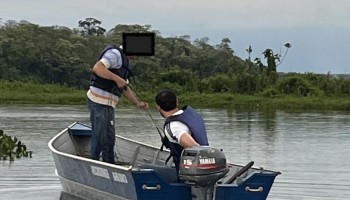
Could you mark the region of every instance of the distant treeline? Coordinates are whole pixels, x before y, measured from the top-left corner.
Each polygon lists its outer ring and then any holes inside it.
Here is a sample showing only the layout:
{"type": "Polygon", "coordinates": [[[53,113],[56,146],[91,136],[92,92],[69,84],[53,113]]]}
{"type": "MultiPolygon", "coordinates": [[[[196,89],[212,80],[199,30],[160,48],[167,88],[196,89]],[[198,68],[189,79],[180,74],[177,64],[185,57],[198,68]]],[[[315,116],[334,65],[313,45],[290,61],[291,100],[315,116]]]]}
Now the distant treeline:
{"type": "Polygon", "coordinates": [[[227,93],[249,95],[259,95],[267,97],[275,97],[288,95],[295,96],[312,96],[316,97],[329,96],[348,96],[350,92],[350,80],[342,77],[335,77],[329,74],[298,73],[278,74],[278,66],[285,57],[291,44],[284,44],[285,50],[284,55],[274,53],[272,49],[266,49],[263,53],[263,58],[251,58],[252,47],[248,46],[246,59],[235,56],[234,51],[230,46],[231,42],[229,38],[223,38],[220,44],[210,46],[208,37],[196,39],[192,42],[189,35],[170,37],[162,37],[159,31],[153,30],[150,25],[127,25],[119,24],[107,32],[101,25],[101,21],[91,18],[87,18],[78,22],[77,27],[73,29],[57,26],[42,26],[23,21],[18,22],[14,21],[0,22],[0,80],[17,81],[41,84],[58,84],[85,90],[89,84],[91,69],[103,48],[108,44],[122,44],[122,32],[156,32],[155,56],[149,57],[141,57],[132,63],[132,70],[135,76],[135,82],[130,83],[139,90],[154,92],[161,88],[170,87],[181,93],[195,92],[200,93],[227,93]]]}

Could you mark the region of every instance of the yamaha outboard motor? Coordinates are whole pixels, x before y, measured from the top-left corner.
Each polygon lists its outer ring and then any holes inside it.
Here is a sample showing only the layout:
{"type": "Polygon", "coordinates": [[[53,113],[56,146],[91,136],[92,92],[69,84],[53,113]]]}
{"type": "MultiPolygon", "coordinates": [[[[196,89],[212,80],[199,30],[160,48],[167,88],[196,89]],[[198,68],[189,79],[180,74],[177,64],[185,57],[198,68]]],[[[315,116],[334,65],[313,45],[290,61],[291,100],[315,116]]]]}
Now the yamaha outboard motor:
{"type": "Polygon", "coordinates": [[[198,199],[209,200],[213,199],[213,194],[214,186],[217,181],[222,178],[227,174],[229,170],[226,164],[226,159],[224,153],[220,150],[211,147],[203,146],[199,146],[197,147],[185,148],[182,153],[180,162],[179,173],[179,177],[184,183],[192,186],[192,191],[193,199],[198,199]]]}

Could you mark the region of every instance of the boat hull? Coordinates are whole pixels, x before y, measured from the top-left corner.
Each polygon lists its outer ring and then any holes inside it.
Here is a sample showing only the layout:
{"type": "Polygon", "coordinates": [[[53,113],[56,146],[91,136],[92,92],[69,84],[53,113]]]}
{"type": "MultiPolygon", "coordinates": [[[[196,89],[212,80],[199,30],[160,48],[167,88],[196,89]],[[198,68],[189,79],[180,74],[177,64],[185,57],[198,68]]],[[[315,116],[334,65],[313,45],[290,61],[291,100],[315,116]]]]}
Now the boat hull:
{"type": "MultiPolygon", "coordinates": [[[[117,199],[144,200],[149,199],[158,200],[192,200],[193,187],[189,185],[172,180],[169,175],[165,175],[154,169],[141,167],[144,164],[148,164],[160,166],[164,165],[165,161],[169,154],[169,151],[160,151],[158,148],[117,136],[116,150],[118,159],[123,161],[117,164],[111,164],[95,160],[89,159],[88,153],[91,133],[91,129],[87,126],[79,123],[74,123],[55,136],[49,143],[49,147],[53,154],[57,175],[59,176],[62,186],[62,190],[67,193],[86,199],[117,199]]],[[[244,167],[242,166],[233,164],[229,164],[229,173],[215,185],[211,198],[217,200],[265,200],[274,182],[276,176],[281,173],[262,169],[250,168],[231,183],[226,183],[228,179],[244,167]]],[[[165,169],[172,170],[171,166],[165,169]]]]}

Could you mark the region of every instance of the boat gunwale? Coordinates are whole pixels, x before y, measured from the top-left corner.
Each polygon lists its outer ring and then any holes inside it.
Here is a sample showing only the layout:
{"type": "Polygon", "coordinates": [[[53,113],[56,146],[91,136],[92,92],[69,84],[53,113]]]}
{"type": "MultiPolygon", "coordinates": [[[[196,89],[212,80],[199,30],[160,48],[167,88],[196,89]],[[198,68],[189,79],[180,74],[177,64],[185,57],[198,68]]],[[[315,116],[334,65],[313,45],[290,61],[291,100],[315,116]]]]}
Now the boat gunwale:
{"type": "Polygon", "coordinates": [[[72,154],[66,153],[59,151],[53,146],[53,142],[59,137],[65,133],[68,133],[68,129],[77,123],[76,121],[75,123],[64,129],[56,135],[49,141],[48,146],[50,150],[54,153],[62,156],[67,157],[78,160],[84,161],[90,163],[92,163],[109,167],[125,171],[131,171],[133,167],[132,165],[129,165],[129,167],[126,167],[118,165],[105,162],[91,159],[78,156],[72,154]]]}
{"type": "MultiPolygon", "coordinates": [[[[68,133],[68,129],[72,127],[77,124],[80,124],[89,128],[92,128],[84,124],[78,122],[74,122],[66,128],[64,129],[56,135],[49,141],[48,145],[49,147],[52,152],[63,156],[68,157],[75,159],[82,160],[88,162],[106,166],[118,169],[125,171],[131,171],[133,168],[132,164],[128,166],[130,167],[126,167],[101,161],[91,159],[78,156],[72,154],[66,153],[59,151],[53,147],[52,143],[60,136],[65,133],[68,133]]],[[[127,141],[135,143],[139,145],[149,147],[154,149],[160,151],[158,148],[152,145],[133,140],[119,135],[115,135],[115,137],[123,139],[127,141]]],[[[278,171],[269,170],[262,167],[253,167],[249,168],[260,172],[261,173],[269,174],[269,173],[277,175],[281,175],[282,173],[278,171]]],[[[227,163],[227,165],[231,167],[234,166],[239,167],[243,167],[244,165],[237,164],[231,163],[227,163]]],[[[168,152],[170,151],[166,149],[162,151],[166,151],[168,152]]]]}

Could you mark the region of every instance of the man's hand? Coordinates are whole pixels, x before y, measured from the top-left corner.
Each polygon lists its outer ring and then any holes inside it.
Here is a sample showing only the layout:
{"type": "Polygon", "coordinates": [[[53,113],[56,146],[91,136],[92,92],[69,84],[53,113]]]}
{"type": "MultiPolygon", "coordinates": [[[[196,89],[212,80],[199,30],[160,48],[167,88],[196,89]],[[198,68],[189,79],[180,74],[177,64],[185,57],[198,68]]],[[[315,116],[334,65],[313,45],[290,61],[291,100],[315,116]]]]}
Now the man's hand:
{"type": "Polygon", "coordinates": [[[147,102],[142,102],[142,101],[138,103],[137,104],[136,106],[141,109],[146,110],[150,109],[149,108],[149,106],[147,102]]]}
{"type": "Polygon", "coordinates": [[[122,78],[108,70],[104,64],[100,61],[99,61],[94,65],[93,69],[92,69],[95,74],[103,78],[114,81],[117,85],[118,87],[124,91],[127,90],[128,82],[122,78]]]}
{"type": "Polygon", "coordinates": [[[126,91],[128,87],[128,83],[127,81],[123,79],[118,76],[116,79],[116,81],[115,81],[118,86],[118,88],[122,89],[120,90],[126,91]]]}

